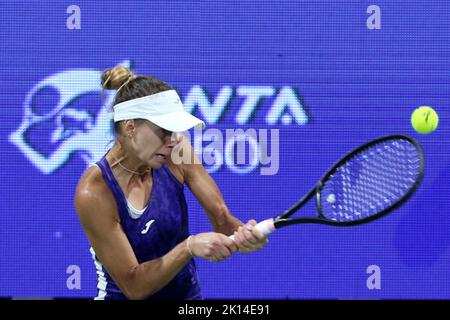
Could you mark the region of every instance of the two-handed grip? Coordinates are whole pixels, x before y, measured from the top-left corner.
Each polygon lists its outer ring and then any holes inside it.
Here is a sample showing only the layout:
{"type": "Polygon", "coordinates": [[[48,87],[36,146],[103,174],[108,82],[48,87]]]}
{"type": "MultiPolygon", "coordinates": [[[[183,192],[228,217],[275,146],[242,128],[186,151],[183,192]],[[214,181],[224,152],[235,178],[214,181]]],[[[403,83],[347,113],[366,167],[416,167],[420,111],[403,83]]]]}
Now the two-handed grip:
{"type": "MultiPolygon", "coordinates": [[[[274,222],[272,218],[259,222],[255,227],[256,229],[262,232],[266,236],[273,232],[275,229],[274,222]]],[[[234,235],[230,235],[232,236],[229,236],[230,239],[234,240],[234,235]]]]}

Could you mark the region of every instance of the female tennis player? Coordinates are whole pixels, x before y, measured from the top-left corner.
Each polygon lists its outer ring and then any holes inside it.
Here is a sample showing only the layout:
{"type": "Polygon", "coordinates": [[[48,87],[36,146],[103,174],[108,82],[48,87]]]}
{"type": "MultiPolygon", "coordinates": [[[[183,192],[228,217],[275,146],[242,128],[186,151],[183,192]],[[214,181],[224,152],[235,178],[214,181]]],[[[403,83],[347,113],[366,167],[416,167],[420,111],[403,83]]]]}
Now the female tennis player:
{"type": "Polygon", "coordinates": [[[185,131],[197,125],[204,125],[202,121],[186,112],[175,90],[161,80],[148,76],[135,76],[129,69],[119,66],[105,71],[102,76],[102,86],[106,89],[118,89],[114,101],[115,143],[100,161],[86,170],[79,182],[75,195],[75,208],[90,244],[98,276],[98,299],[168,299],[185,300],[202,298],[193,257],[198,257],[217,262],[229,257],[235,252],[253,252],[263,247],[268,239],[253,227],[257,224],[253,219],[244,225],[230,213],[216,184],[198,161],[176,165],[171,159],[171,153],[175,145],[185,152],[191,152],[193,161],[196,155],[189,142],[182,139],[176,133],[185,131]],[[186,183],[205,210],[212,225],[214,232],[189,235],[187,209],[183,188],[186,183]],[[227,236],[234,234],[234,241],[227,236]]]}

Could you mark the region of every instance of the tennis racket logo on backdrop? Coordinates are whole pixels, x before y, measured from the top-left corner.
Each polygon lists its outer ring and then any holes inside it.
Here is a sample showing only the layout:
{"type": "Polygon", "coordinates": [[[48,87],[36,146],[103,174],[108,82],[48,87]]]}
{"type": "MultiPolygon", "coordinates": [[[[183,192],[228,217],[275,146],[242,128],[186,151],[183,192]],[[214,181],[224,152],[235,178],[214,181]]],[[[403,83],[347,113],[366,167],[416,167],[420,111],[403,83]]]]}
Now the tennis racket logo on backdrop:
{"type": "Polygon", "coordinates": [[[65,164],[75,152],[79,152],[86,163],[90,164],[100,159],[107,149],[108,143],[113,140],[109,112],[114,96],[112,92],[106,92],[102,106],[96,106],[96,110],[86,109],[83,99],[91,94],[95,94],[98,99],[102,91],[99,81],[103,72],[87,69],[74,69],[52,75],[44,79],[32,88],[25,98],[22,121],[17,129],[9,137],[10,142],[17,146],[33,165],[44,174],[50,174],[65,164]]]}

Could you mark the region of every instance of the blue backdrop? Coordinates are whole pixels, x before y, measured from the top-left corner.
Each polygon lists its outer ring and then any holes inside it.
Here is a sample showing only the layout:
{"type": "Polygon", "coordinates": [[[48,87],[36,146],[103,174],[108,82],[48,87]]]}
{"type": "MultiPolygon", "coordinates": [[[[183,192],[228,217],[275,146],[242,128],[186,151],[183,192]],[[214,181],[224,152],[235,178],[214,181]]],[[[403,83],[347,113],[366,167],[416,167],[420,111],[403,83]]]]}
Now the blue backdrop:
{"type": "MultiPolygon", "coordinates": [[[[220,264],[197,259],[203,292],[206,298],[258,298],[281,299],[322,298],[342,299],[361,298],[450,298],[450,187],[450,131],[448,126],[450,99],[450,8],[447,0],[377,1],[239,1],[1,1],[0,20],[2,74],[0,139],[2,154],[1,186],[2,204],[0,223],[0,296],[29,297],[92,297],[96,295],[96,276],[87,241],[74,211],[73,195],[78,180],[87,165],[105,152],[111,139],[107,114],[113,93],[101,93],[99,78],[102,70],[118,64],[132,66],[138,74],[155,75],[176,87],[189,110],[206,121],[209,128],[279,129],[280,139],[279,171],[276,175],[261,175],[258,167],[239,173],[232,166],[225,164],[209,168],[234,215],[243,221],[267,219],[287,208],[314,185],[330,165],[347,152],[370,139],[393,133],[406,134],[418,139],[424,148],[426,165],[424,182],[410,202],[382,220],[354,228],[337,228],[314,225],[303,225],[274,233],[265,249],[254,254],[238,254],[220,264]],[[429,135],[419,135],[413,131],[409,121],[412,110],[423,105],[433,106],[440,116],[439,130],[429,135]],[[367,8],[375,3],[381,11],[381,29],[369,29],[367,8]],[[366,281],[371,275],[370,266],[379,266],[382,288],[370,290],[366,281]],[[80,9],[80,29],[69,29],[67,23],[74,11],[66,11],[73,4],[80,9]],[[80,268],[81,287],[69,289],[66,282],[74,268],[80,268]]],[[[191,233],[211,231],[206,215],[187,190],[191,233]]]]}

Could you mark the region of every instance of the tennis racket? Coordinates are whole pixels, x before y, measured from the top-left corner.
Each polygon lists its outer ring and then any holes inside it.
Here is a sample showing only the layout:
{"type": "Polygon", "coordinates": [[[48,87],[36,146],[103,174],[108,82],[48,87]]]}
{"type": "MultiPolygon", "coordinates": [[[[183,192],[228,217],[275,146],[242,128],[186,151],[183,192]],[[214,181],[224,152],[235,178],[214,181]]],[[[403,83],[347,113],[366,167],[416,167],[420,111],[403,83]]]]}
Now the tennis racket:
{"type": "Polygon", "coordinates": [[[421,183],[424,172],[424,160],[422,148],[418,142],[411,138],[399,135],[393,135],[380,138],[363,145],[346,155],[329,170],[310,192],[289,209],[277,217],[265,220],[257,224],[256,228],[267,235],[279,228],[295,224],[314,223],[336,226],[353,226],[369,222],[379,218],[391,212],[407,201],[421,183]],[[290,218],[293,214],[306,204],[311,198],[315,198],[316,210],[316,217],[306,217],[290,218]]]}

